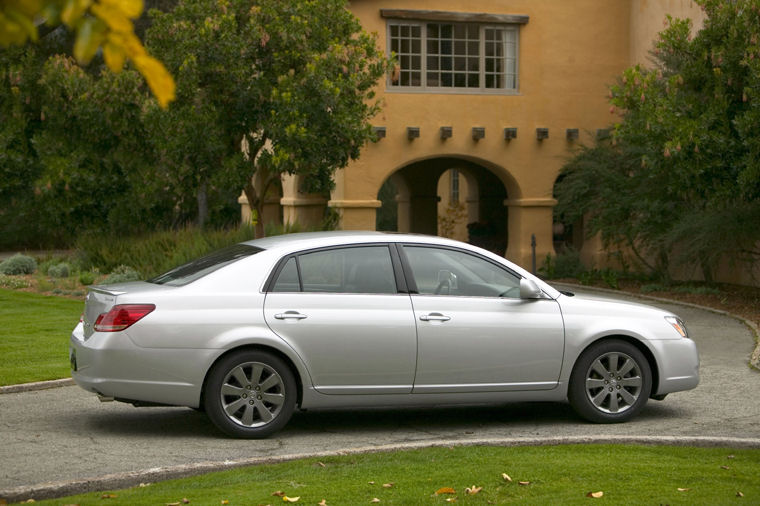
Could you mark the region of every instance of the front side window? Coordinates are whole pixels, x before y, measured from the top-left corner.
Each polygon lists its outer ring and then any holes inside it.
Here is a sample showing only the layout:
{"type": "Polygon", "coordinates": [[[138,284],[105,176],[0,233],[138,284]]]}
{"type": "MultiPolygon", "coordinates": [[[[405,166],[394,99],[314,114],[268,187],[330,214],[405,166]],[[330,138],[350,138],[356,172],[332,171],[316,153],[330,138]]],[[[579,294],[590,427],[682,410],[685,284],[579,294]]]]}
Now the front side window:
{"type": "Polygon", "coordinates": [[[441,248],[421,246],[404,246],[404,250],[413,274],[419,294],[482,297],[497,297],[520,298],[520,277],[500,266],[481,257],[461,251],[441,248]]]}
{"type": "Polygon", "coordinates": [[[397,57],[397,67],[391,76],[389,89],[414,89],[440,91],[452,90],[481,91],[516,91],[518,86],[517,77],[517,26],[497,25],[492,26],[474,23],[389,21],[388,26],[389,49],[397,57]]]}
{"type": "Polygon", "coordinates": [[[390,252],[387,246],[362,246],[314,251],[289,258],[279,272],[271,290],[275,292],[300,292],[387,294],[396,294],[397,290],[390,252]]]}

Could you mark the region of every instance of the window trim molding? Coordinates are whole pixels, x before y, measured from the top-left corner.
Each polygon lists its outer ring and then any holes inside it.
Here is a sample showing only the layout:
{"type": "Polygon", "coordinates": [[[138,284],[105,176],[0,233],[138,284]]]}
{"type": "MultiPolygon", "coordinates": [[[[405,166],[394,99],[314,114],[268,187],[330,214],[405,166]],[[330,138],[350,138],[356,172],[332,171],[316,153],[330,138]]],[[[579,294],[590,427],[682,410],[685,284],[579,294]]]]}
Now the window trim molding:
{"type": "Polygon", "coordinates": [[[390,9],[380,9],[380,13],[381,17],[407,20],[430,21],[447,21],[469,23],[492,24],[519,24],[523,25],[529,23],[529,16],[517,14],[503,14],[479,13],[426,10],[390,9]]]}

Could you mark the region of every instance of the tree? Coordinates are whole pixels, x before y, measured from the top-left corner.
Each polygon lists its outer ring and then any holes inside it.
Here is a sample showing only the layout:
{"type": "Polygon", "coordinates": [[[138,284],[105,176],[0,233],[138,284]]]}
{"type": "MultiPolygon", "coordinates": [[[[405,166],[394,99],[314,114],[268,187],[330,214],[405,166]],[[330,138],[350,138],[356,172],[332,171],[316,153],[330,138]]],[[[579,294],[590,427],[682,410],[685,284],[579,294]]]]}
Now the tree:
{"type": "MultiPolygon", "coordinates": [[[[186,180],[194,180],[199,203],[203,202],[203,193],[213,179],[245,190],[250,206],[261,215],[264,197],[283,173],[304,175],[308,191],[329,191],[333,172],[358,156],[360,149],[372,136],[368,120],[380,110],[372,89],[389,66],[378,49],[375,37],[363,32],[357,19],[348,11],[344,0],[309,0],[294,2],[261,0],[254,3],[244,0],[181,0],[173,11],[165,13],[152,12],[153,24],[146,36],[147,44],[168,66],[177,78],[177,100],[165,114],[176,119],[168,122],[175,126],[158,147],[163,162],[186,180]]],[[[257,235],[263,235],[263,223],[258,222],[257,235]]]]}
{"type": "Polygon", "coordinates": [[[0,46],[7,47],[12,44],[23,45],[29,40],[35,41],[39,39],[38,19],[45,19],[47,27],[55,27],[62,24],[76,32],[73,54],[80,63],[88,64],[100,48],[107,66],[116,74],[122,70],[128,58],[143,76],[162,107],[166,106],[174,97],[174,81],[161,62],[149,55],[134,32],[133,20],[139,17],[143,10],[143,0],[4,0],[0,5],[0,46]]]}
{"type": "Polygon", "coordinates": [[[652,54],[654,66],[648,69],[638,64],[626,70],[610,92],[611,103],[623,119],[615,126],[612,142],[584,149],[563,168],[563,179],[557,184],[558,212],[571,221],[587,213],[592,234],[599,231],[607,244],[624,243],[639,255],[640,259],[664,276],[670,263],[699,265],[706,280],[711,281],[718,263],[724,258],[755,261],[759,257],[760,223],[760,112],[760,0],[697,0],[707,14],[703,28],[693,36],[690,21],[667,18],[668,27],[660,33],[652,54]]]}

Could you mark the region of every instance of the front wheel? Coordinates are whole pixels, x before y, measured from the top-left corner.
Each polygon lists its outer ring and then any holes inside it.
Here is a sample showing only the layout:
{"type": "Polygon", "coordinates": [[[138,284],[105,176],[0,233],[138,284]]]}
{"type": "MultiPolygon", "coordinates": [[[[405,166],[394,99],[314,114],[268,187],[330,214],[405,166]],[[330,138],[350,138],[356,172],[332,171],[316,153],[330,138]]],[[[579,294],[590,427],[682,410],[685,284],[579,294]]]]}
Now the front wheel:
{"type": "Polygon", "coordinates": [[[204,405],[206,413],[214,424],[221,430],[231,436],[245,438],[264,438],[282,429],[290,419],[295,408],[297,392],[295,379],[289,367],[279,358],[267,352],[253,351],[240,351],[225,357],[212,368],[205,388],[204,405]]]}
{"type": "Polygon", "coordinates": [[[590,421],[600,423],[612,423],[628,421],[642,409],[651,393],[652,381],[651,369],[647,360],[637,348],[628,342],[617,340],[608,340],[594,344],[581,354],[574,367],[570,379],[568,398],[572,407],[582,417],[590,421]]]}

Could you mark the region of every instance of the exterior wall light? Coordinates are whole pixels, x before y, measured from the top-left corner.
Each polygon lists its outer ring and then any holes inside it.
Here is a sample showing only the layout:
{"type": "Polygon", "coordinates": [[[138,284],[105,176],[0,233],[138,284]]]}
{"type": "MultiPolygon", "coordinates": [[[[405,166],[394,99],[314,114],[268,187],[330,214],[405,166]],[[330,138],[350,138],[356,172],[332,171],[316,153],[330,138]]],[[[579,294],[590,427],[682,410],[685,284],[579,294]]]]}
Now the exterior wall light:
{"type": "Polygon", "coordinates": [[[549,129],[547,128],[536,128],[536,136],[537,140],[541,141],[549,138],[549,129]]]}
{"type": "Polygon", "coordinates": [[[508,141],[517,138],[517,128],[511,127],[507,128],[504,128],[504,139],[508,141]]]}
{"type": "Polygon", "coordinates": [[[376,139],[378,140],[382,139],[386,137],[386,127],[382,126],[373,126],[372,129],[376,139]]]}
{"type": "Polygon", "coordinates": [[[452,137],[453,133],[453,127],[449,126],[441,126],[440,129],[440,139],[444,140],[452,137]]]}
{"type": "Polygon", "coordinates": [[[412,140],[420,137],[420,128],[418,127],[407,127],[407,136],[408,140],[412,140]]]}
{"type": "Polygon", "coordinates": [[[476,141],[477,141],[484,138],[485,136],[485,128],[483,127],[473,127],[472,130],[472,139],[476,141]]]}
{"type": "Polygon", "coordinates": [[[569,142],[570,141],[578,140],[579,136],[579,130],[576,128],[569,128],[567,129],[566,130],[566,138],[569,142]]]}

